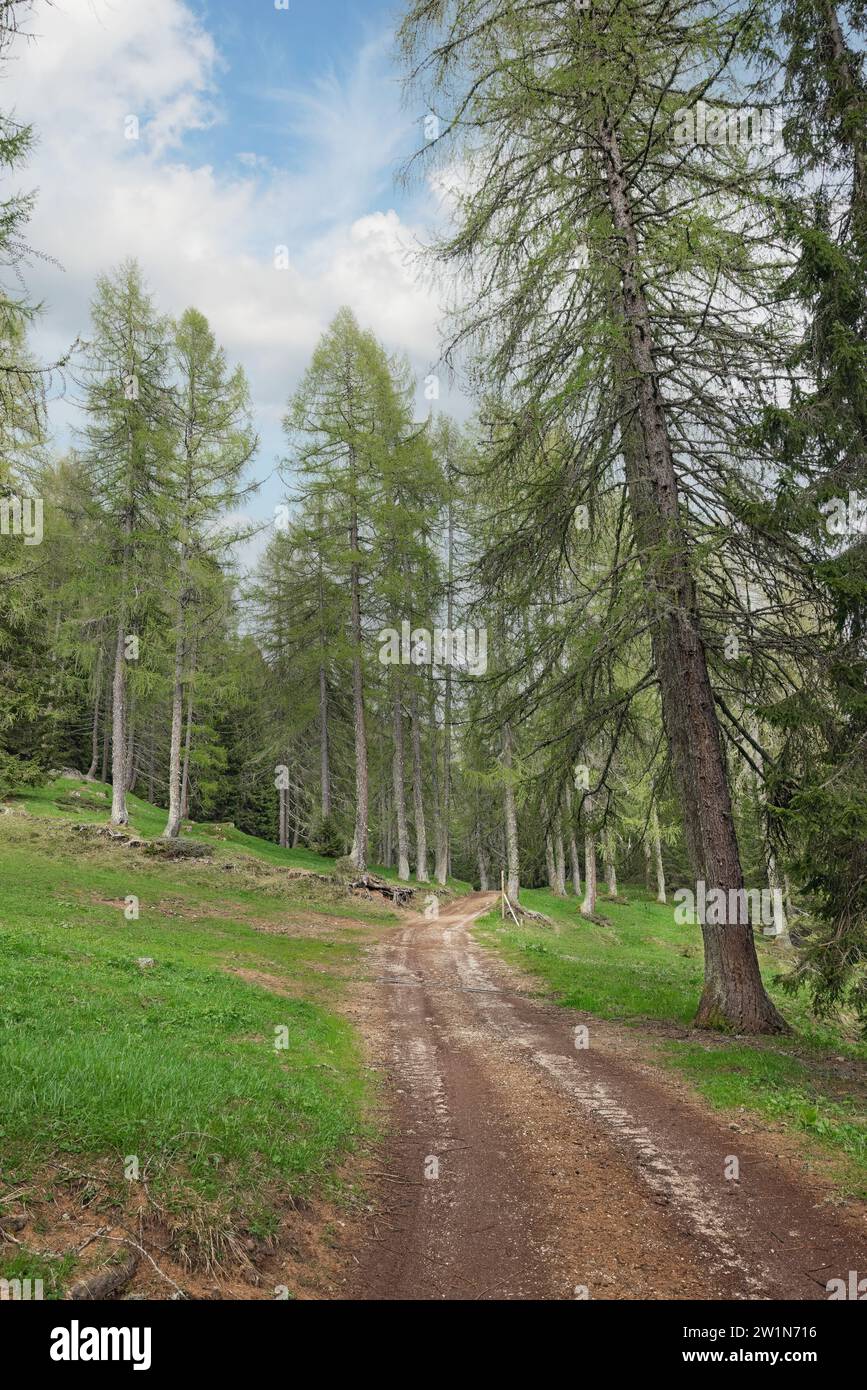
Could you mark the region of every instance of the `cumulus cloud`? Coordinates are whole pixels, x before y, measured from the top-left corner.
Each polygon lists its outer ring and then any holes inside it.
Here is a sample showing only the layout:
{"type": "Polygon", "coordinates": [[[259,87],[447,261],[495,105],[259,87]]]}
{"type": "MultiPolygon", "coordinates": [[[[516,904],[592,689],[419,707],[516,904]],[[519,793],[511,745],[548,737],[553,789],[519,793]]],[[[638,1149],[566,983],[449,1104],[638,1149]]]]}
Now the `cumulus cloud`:
{"type": "MultiPolygon", "coordinates": [[[[205,312],[232,359],[242,361],[250,377],[263,446],[259,472],[266,474],[280,445],[279,424],[286,400],[320,334],[343,302],[393,350],[405,350],[421,375],[437,356],[438,297],[418,277],[411,257],[417,235],[388,204],[393,168],[408,143],[406,126],[396,122],[394,92],[383,98],[385,41],[368,44],[345,84],[325,75],[303,90],[277,89],[267,94],[307,154],[288,169],[257,153],[250,130],[227,130],[232,152],[223,162],[201,163],[188,154],[189,136],[227,123],[221,92],[226,63],[203,24],[181,0],[149,0],[146,6],[122,0],[60,0],[40,12],[37,41],[21,47],[1,100],[36,127],[40,143],[22,182],[40,191],[29,235],[32,245],[63,264],[35,263],[29,281],[46,306],[34,343],[43,355],[56,355],[87,328],[87,307],[97,275],[129,257],[138,257],[162,310],[178,314],[191,302],[205,312]],[[276,249],[288,248],[288,268],[278,269],[276,249]]],[[[62,431],[72,412],[62,406],[55,415],[62,431]]]]}

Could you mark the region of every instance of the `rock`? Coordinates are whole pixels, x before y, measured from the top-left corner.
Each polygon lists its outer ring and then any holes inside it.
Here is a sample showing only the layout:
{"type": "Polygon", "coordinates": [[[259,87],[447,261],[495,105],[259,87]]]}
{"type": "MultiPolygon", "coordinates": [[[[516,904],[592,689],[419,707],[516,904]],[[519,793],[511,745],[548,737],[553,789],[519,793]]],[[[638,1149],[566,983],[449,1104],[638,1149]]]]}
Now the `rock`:
{"type": "Polygon", "coordinates": [[[155,966],[155,959],[148,957],[139,957],[136,962],[140,969],[144,969],[155,966]]]}

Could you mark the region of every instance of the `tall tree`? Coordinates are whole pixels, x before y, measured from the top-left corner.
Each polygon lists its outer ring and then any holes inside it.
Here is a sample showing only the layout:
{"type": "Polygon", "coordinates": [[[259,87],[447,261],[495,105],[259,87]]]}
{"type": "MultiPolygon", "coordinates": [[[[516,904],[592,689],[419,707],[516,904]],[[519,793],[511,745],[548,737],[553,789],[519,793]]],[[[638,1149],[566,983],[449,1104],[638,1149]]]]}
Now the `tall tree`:
{"type": "Polygon", "coordinates": [[[91,309],[92,335],[89,345],[85,389],[87,421],[84,431],[85,455],[97,479],[96,488],[103,515],[102,560],[107,610],[115,614],[112,689],[112,822],[127,823],[128,663],[141,659],[141,634],[132,631],[133,616],[141,610],[140,597],[155,572],[160,530],[160,518],[173,449],[173,425],[169,391],[169,335],[167,322],[158,316],[137,264],[128,261],[112,275],[100,277],[91,309]]]}
{"type": "MultiPolygon", "coordinates": [[[[562,538],[588,480],[609,474],[619,451],[626,477],[626,498],[670,751],[696,878],[727,892],[742,889],[743,879],[692,555],[687,496],[718,472],[718,459],[733,442],[721,395],[707,388],[740,352],[738,370],[768,345],[749,320],[761,278],[745,236],[746,161],[741,151],[711,152],[677,142],[678,112],[695,104],[722,74],[735,44],[739,16],[685,13],[677,0],[567,7],[524,0],[415,0],[400,30],[411,63],[432,91],[431,104],[447,104],[443,150],[460,135],[468,192],[456,195],[458,227],[439,247],[440,255],[465,272],[471,285],[454,344],[471,337],[484,349],[479,374],[511,406],[511,425],[499,434],[497,477],[513,470],[521,453],[557,428],[576,445],[565,455],[558,498],[550,474],[544,481],[544,530],[513,539],[513,564],[535,543],[536,556],[562,552],[562,538]],[[727,306],[734,298],[745,308],[740,332],[727,306]],[[683,71],[699,75],[691,89],[677,89],[683,71]],[[710,441],[696,453],[692,440],[710,441]]],[[[705,983],[697,1022],[772,1033],[786,1027],[763,987],[750,925],[704,923],[705,983]]]]}
{"type": "Polygon", "coordinates": [[[184,701],[192,672],[194,647],[191,641],[191,610],[203,608],[215,573],[239,536],[238,529],[219,524],[225,513],[241,496],[241,476],[254,454],[257,442],[250,420],[249,392],[242,368],[231,370],[202,313],[188,308],[174,330],[172,349],[175,378],[173,396],[176,442],[162,520],[173,542],[174,558],[169,589],[175,604],[169,781],[169,806],[165,838],[177,838],[182,820],[182,774],[181,755],[184,701]]]}

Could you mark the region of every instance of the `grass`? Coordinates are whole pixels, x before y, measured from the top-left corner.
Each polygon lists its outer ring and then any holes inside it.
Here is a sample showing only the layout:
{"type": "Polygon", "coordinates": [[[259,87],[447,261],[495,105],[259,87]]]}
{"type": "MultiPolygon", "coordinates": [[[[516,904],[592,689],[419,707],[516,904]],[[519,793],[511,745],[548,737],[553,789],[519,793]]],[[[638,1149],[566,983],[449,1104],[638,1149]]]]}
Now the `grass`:
{"type": "MultiPolygon", "coordinates": [[[[287,1202],[327,1187],[338,1161],[366,1134],[367,1085],[354,1032],[334,1009],[364,941],[364,927],[397,920],[386,906],[351,901],[339,887],[285,876],[281,867],[328,869],[332,862],[303,851],[285,851],[229,828],[219,840],[201,826],[194,833],[214,845],[214,861],[163,862],[105,841],[84,840],[70,823],[107,819],[99,810],[62,804],[74,789],[91,796],[95,788],[66,779],[17,799],[29,814],[0,816],[0,1051],[4,1060],[0,1139],[4,1156],[0,1197],[36,1186],[44,1200],[69,1171],[96,1170],[108,1205],[126,1202],[136,1184],[126,1181],[134,1157],[149,1201],[174,1233],[174,1245],[193,1266],[203,1254],[217,1263],[246,1232],[265,1237],[274,1231],[287,1202]],[[124,907],[131,894],[138,899],[138,920],[127,920],[124,907]]],[[[158,835],[165,817],[157,808],[132,798],[132,826],[140,835],[158,835]]],[[[20,1253],[0,1258],[0,1277],[20,1277],[20,1253]]]]}
{"type": "MultiPolygon", "coordinates": [[[[111,788],[109,784],[69,778],[59,778],[45,786],[21,790],[14,800],[33,815],[68,818],[73,817],[79,823],[106,823],[111,808],[111,788]]],[[[246,833],[229,824],[188,823],[182,838],[210,845],[219,844],[236,848],[278,867],[301,869],[324,874],[334,873],[335,860],[304,848],[284,848],[272,842],[246,833]]],[[[144,838],[156,838],[162,835],[166,822],[166,811],[128,793],[129,829],[144,838]]],[[[473,884],[450,877],[445,885],[448,892],[458,894],[472,891],[473,884]]],[[[371,865],[369,870],[390,881],[398,882],[397,868],[371,865]]],[[[432,884],[422,884],[411,874],[409,884],[424,891],[443,891],[432,884]]]]}
{"type": "Polygon", "coordinates": [[[867,1197],[867,1132],[863,1102],[867,1049],[847,1020],[819,1020],[812,1015],[806,994],[784,995],[777,980],[786,966],[777,946],[758,940],[758,951],[765,984],[794,1029],[791,1037],[757,1040],[691,1033],[688,1038],[662,1037],[659,1025],[690,1026],[702,987],[703,963],[700,931],[697,926],[675,924],[672,906],[660,905],[642,891],[627,888],[623,904],[599,898],[597,911],[609,921],[604,926],[579,918],[577,899],[559,899],[546,890],[522,890],[521,903],[551,918],[556,930],[529,923],[519,928],[491,913],[475,930],[513,962],[541,979],[558,1004],[639,1028],[651,1020],[650,1040],[659,1060],[682,1073],[713,1106],[721,1110],[746,1110],[809,1140],[818,1153],[830,1157],[838,1183],[847,1192],[867,1197]]]}

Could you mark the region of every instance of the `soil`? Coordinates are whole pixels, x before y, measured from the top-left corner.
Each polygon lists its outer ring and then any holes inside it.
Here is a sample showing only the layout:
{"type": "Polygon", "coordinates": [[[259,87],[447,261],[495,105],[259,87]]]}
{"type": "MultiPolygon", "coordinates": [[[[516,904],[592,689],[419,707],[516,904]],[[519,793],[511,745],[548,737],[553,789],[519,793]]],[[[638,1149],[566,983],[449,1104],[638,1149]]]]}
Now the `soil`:
{"type": "Polygon", "coordinates": [[[419,921],[383,935],[370,949],[370,976],[358,986],[350,1015],[367,1040],[371,1064],[386,1076],[384,1103],[387,1136],[366,1177],[374,1192],[370,1217],[347,1225],[341,1275],[330,1296],[349,1300],[514,1299],[827,1299],[827,1281],[867,1267],[867,1233],[861,1204],[833,1205],[831,1188],[806,1173],[796,1147],[768,1129],[712,1113],[681,1083],[647,1062],[624,1032],[531,997],[537,987],[472,939],[470,922],[493,905],[494,895],[473,894],[452,905],[434,921],[419,921]],[[576,1026],[588,1028],[587,1047],[576,1046],[576,1026]]]}

